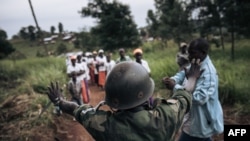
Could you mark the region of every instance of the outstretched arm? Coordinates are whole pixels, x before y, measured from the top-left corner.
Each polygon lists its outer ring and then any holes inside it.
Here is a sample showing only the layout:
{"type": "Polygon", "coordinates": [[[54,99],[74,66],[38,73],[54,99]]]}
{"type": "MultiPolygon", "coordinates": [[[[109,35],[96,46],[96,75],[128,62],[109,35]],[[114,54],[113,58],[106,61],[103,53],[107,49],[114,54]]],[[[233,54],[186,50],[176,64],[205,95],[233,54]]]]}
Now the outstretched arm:
{"type": "Polygon", "coordinates": [[[59,106],[62,111],[68,114],[73,115],[73,111],[78,107],[79,107],[79,105],[73,102],[68,101],[64,100],[61,93],[62,91],[59,87],[59,85],[57,81],[55,85],[52,81],[51,84],[48,88],[48,90],[47,94],[49,98],[53,104],[59,106]]]}
{"type": "Polygon", "coordinates": [[[75,109],[79,107],[79,105],[74,102],[67,101],[63,99],[61,101],[60,99],[59,105],[60,109],[64,112],[73,116],[74,114],[73,113],[75,109]]]}

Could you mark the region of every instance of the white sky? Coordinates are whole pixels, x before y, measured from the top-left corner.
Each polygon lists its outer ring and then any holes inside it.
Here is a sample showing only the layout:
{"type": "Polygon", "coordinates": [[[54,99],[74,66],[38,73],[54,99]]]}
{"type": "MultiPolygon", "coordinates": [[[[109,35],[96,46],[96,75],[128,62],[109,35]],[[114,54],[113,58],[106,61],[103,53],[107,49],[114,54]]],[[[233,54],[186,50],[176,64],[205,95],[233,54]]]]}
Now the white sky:
{"type": "MultiPolygon", "coordinates": [[[[89,18],[82,18],[80,14],[77,12],[87,5],[88,0],[31,0],[38,22],[39,26],[44,30],[50,32],[50,27],[54,25],[58,33],[58,24],[60,21],[63,25],[64,30],[69,31],[73,31],[77,32],[81,31],[81,29],[85,28],[89,28],[95,25],[95,19],[89,18]]],[[[26,27],[30,25],[36,26],[31,12],[28,0],[1,0],[0,7],[0,28],[7,32],[8,38],[10,38],[15,34],[17,34],[22,27],[26,27]]],[[[147,11],[150,9],[155,10],[154,4],[154,0],[117,0],[125,4],[129,4],[130,6],[131,13],[134,18],[134,20],[138,27],[146,26],[147,11]]]]}

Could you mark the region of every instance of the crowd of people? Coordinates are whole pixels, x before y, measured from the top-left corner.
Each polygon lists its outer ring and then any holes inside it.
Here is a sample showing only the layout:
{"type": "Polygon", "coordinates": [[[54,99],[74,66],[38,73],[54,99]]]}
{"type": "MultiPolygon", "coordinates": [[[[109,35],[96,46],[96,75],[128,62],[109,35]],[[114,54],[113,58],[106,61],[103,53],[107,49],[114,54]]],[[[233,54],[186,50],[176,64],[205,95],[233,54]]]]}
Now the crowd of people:
{"type": "Polygon", "coordinates": [[[65,64],[73,65],[66,70],[71,81],[69,86],[73,87],[76,82],[81,81],[80,86],[85,86],[86,90],[83,93],[87,95],[90,93],[86,81],[92,82],[101,88],[105,90],[105,100],[101,102],[95,107],[80,101],[71,102],[64,99],[59,88],[59,84],[51,82],[50,86],[47,93],[50,100],[64,112],[73,116],[78,122],[82,124],[95,140],[100,141],[108,140],[145,141],[170,141],[174,140],[183,141],[211,141],[213,136],[224,132],[223,113],[218,94],[218,76],[215,68],[208,54],[209,48],[208,42],[203,38],[193,39],[189,44],[183,43],[180,46],[180,51],[176,57],[176,62],[179,66],[179,71],[171,77],[163,77],[162,82],[168,89],[172,90],[173,94],[169,99],[159,98],[153,98],[153,95],[155,86],[154,81],[151,77],[151,70],[147,61],[143,59],[143,52],[141,48],[133,50],[134,60],[127,56],[124,49],[119,49],[119,57],[116,61],[112,60],[112,54],[104,55],[104,51],[101,49],[97,52],[92,52],[92,58],[87,55],[81,61],[85,62],[82,68],[77,66],[78,62],[75,56],[70,56],[71,64],[67,60],[65,64]],[[111,111],[106,111],[98,109],[104,104],[110,107],[111,111]]]}
{"type": "Polygon", "coordinates": [[[112,53],[110,52],[109,52],[105,54],[103,49],[100,49],[97,51],[82,53],[84,52],[68,53],[66,56],[66,62],[65,60],[67,71],[67,75],[69,79],[68,85],[67,86],[68,90],[71,95],[71,101],[75,102],[80,105],[84,104],[89,103],[90,99],[90,96],[91,92],[89,88],[89,85],[95,85],[101,89],[102,90],[104,90],[106,80],[107,76],[116,64],[127,61],[133,61],[138,63],[142,65],[147,71],[150,76],[150,71],[151,71],[147,61],[143,59],[142,58],[143,52],[141,48],[137,48],[133,51],[134,59],[127,55],[124,48],[121,48],[118,50],[119,56],[115,61],[112,57],[112,53]]]}

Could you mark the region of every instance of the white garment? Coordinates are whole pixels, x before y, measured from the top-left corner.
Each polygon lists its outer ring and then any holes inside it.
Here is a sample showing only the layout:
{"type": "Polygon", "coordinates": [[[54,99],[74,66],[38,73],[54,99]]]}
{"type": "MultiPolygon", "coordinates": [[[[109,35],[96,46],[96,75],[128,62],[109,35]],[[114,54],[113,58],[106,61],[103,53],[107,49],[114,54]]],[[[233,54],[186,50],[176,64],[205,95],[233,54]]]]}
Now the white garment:
{"type": "MultiPolygon", "coordinates": [[[[75,66],[71,65],[68,65],[67,70],[67,74],[69,74],[73,72],[79,73],[81,71],[79,70],[84,70],[84,69],[80,64],[76,63],[75,66]]],[[[77,82],[80,82],[82,79],[83,81],[84,75],[85,74],[81,75],[76,78],[77,82]]]]}
{"type": "Polygon", "coordinates": [[[111,61],[106,63],[106,69],[108,75],[109,73],[115,65],[116,64],[114,60],[109,60],[111,61]]]}
{"type": "Polygon", "coordinates": [[[94,74],[98,74],[98,73],[96,66],[97,62],[98,63],[96,59],[95,61],[94,57],[92,61],[90,64],[94,66],[94,74]]]}
{"type": "Polygon", "coordinates": [[[82,74],[82,79],[83,77],[82,81],[84,79],[88,79],[89,75],[89,70],[87,66],[87,63],[82,61],[81,63],[76,63],[80,65],[85,72],[86,73],[82,74]]]}
{"type": "Polygon", "coordinates": [[[106,71],[106,64],[107,60],[106,62],[106,56],[103,56],[102,58],[99,56],[98,55],[96,59],[98,63],[98,64],[102,64],[104,65],[99,65],[99,71],[106,71]]]}
{"type": "MultiPolygon", "coordinates": [[[[143,59],[141,59],[141,64],[147,71],[149,74],[151,71],[151,69],[150,69],[147,61],[143,59]]],[[[137,63],[139,62],[134,61],[137,63]]]]}

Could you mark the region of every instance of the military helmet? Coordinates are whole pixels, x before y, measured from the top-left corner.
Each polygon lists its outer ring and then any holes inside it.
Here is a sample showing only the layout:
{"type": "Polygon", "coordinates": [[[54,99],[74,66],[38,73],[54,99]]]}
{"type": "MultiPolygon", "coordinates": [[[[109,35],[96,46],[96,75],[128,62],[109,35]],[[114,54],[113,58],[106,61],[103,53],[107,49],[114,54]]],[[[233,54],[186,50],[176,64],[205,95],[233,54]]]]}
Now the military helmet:
{"type": "Polygon", "coordinates": [[[115,65],[115,66],[108,75],[106,80],[105,87],[106,96],[105,99],[106,103],[112,108],[119,109],[129,109],[137,106],[142,104],[148,100],[153,94],[154,88],[154,82],[150,77],[148,73],[144,67],[138,63],[129,61],[125,61],[115,65]]]}

